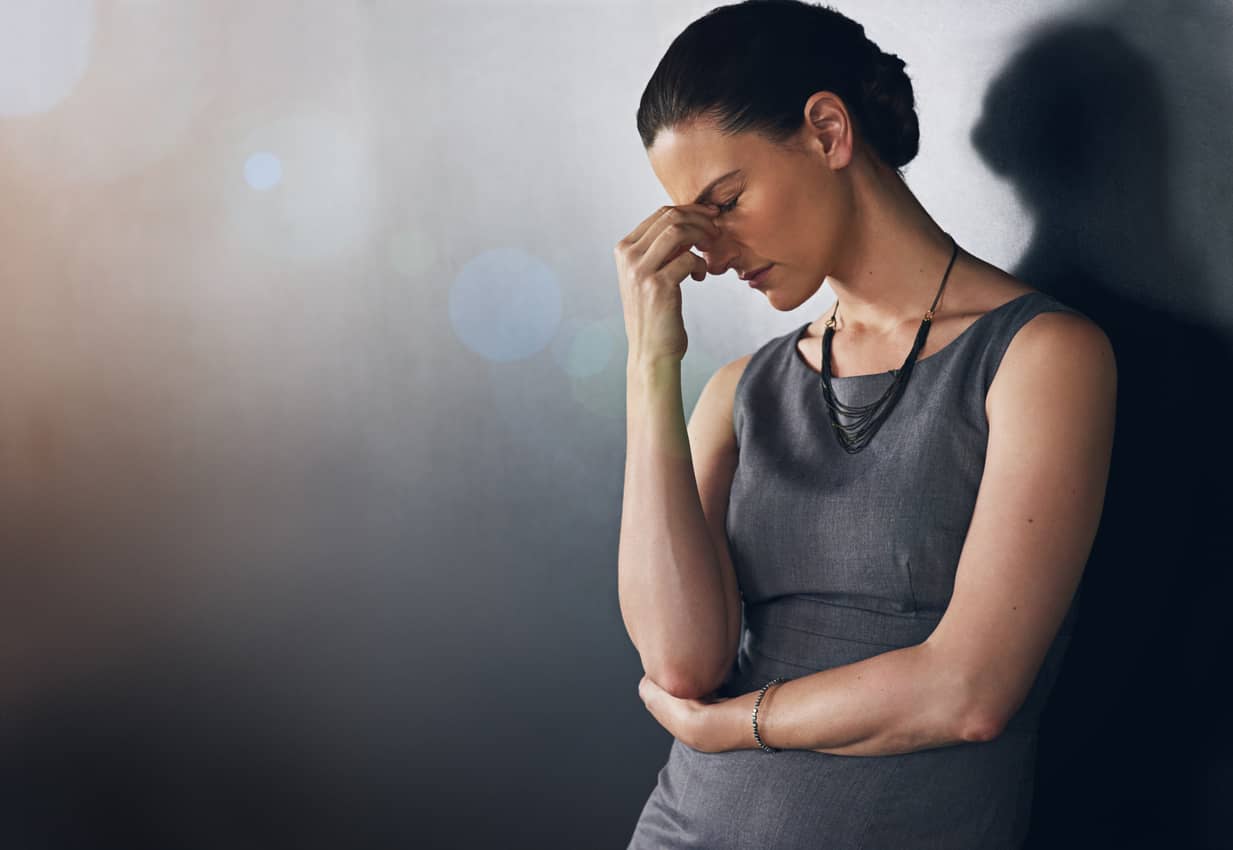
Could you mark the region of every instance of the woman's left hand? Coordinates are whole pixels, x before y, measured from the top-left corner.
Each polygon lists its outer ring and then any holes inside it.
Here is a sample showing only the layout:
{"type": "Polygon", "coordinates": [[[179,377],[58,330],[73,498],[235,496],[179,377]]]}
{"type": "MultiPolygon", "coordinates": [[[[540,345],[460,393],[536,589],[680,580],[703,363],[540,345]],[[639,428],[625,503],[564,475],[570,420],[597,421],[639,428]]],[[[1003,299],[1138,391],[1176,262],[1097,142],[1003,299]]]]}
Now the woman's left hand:
{"type": "Polygon", "coordinates": [[[644,674],[638,685],[639,694],[647,708],[657,721],[678,740],[696,750],[706,753],[715,753],[733,750],[756,748],[751,725],[752,702],[745,699],[756,694],[730,698],[709,696],[701,699],[684,699],[673,696],[644,674]],[[743,705],[749,702],[748,711],[743,705]]]}

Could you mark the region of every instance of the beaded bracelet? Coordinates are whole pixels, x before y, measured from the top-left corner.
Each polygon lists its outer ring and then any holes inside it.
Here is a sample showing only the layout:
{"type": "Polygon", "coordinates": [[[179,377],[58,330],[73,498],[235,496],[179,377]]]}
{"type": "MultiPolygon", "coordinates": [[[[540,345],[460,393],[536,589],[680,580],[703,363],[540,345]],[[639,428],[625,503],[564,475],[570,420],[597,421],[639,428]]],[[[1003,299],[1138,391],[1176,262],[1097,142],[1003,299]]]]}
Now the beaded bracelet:
{"type": "Polygon", "coordinates": [[[767,690],[774,684],[781,682],[788,681],[783,677],[777,677],[763,685],[755,702],[752,714],[752,722],[754,738],[762,750],[769,753],[780,752],[778,748],[769,747],[763,743],[758,731],[757,722],[757,718],[760,704],[767,690]]]}

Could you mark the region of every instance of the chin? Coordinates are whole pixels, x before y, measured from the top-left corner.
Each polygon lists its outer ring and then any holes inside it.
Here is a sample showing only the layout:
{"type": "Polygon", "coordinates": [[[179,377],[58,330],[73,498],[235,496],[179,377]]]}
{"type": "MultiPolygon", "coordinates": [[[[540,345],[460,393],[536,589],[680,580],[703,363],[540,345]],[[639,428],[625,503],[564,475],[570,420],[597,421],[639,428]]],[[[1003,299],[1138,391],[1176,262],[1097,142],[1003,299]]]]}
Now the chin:
{"type": "Polygon", "coordinates": [[[804,301],[794,300],[788,303],[781,293],[774,289],[768,289],[761,292],[768,304],[778,311],[783,312],[790,312],[800,306],[804,301]]]}
{"type": "Polygon", "coordinates": [[[775,310],[783,312],[789,312],[796,309],[808,299],[799,297],[789,290],[785,291],[781,287],[772,286],[756,290],[775,310]]]}

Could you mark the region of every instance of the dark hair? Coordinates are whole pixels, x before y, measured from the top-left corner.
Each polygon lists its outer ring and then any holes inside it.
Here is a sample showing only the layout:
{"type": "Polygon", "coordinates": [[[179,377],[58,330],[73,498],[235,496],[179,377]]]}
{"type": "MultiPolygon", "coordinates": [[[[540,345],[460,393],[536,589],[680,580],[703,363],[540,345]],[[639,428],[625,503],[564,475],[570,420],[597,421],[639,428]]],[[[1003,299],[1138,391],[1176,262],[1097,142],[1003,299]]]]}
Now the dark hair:
{"type": "Polygon", "coordinates": [[[672,41],[645,88],[638,108],[637,127],[645,148],[650,148],[659,132],[697,119],[711,120],[725,135],[752,130],[781,145],[802,129],[804,103],[815,91],[835,92],[846,106],[857,134],[883,162],[898,172],[918,153],[919,131],[911,82],[898,55],[885,53],[866,37],[863,26],[829,7],[800,0],[747,0],[714,8],[692,23],[672,41]]]}

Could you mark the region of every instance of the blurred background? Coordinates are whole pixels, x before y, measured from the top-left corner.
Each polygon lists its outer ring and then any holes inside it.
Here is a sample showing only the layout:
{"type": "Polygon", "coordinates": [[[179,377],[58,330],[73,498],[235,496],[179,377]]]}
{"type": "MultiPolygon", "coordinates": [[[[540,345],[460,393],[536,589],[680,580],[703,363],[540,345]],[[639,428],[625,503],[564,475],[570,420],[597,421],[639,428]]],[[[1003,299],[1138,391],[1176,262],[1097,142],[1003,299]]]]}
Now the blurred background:
{"type": "MultiPolygon", "coordinates": [[[[624,848],[671,741],[636,696],[642,668],[619,617],[616,562],[624,456],[624,335],[612,247],[667,198],[642,152],[633,120],[643,86],[672,38],[713,4],[690,2],[398,2],[390,0],[0,0],[0,848],[624,848]]],[[[1224,734],[1232,585],[1224,526],[1231,467],[1221,412],[1233,339],[1232,125],[1233,7],[1227,2],[864,2],[833,2],[884,49],[904,57],[916,91],[923,140],[905,177],[932,216],[966,249],[1087,312],[1113,337],[1119,360],[1119,429],[1104,521],[1085,579],[1079,631],[1042,727],[1032,847],[1232,847],[1223,815],[1233,791],[1233,750],[1224,734]]],[[[826,310],[830,289],[785,315],[731,274],[683,283],[689,350],[683,364],[686,414],[713,370],[826,310]]]]}

